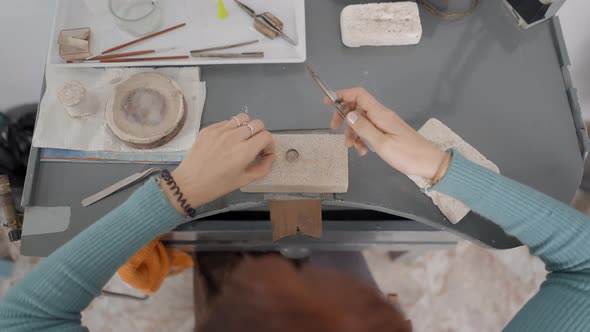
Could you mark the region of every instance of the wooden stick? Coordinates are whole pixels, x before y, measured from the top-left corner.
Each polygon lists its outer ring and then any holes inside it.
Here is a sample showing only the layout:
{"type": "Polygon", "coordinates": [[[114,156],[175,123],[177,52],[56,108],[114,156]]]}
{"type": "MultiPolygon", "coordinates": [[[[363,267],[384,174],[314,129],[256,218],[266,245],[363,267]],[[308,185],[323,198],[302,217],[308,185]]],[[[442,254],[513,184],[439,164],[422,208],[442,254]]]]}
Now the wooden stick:
{"type": "Polygon", "coordinates": [[[137,43],[157,36],[168,32],[177,29],[186,25],[186,23],[182,23],[177,25],[160,31],[137,39],[117,46],[107,50],[104,51],[100,54],[105,54],[110,53],[137,43]]]}
{"type": "Polygon", "coordinates": [[[138,51],[132,52],[120,53],[105,55],[100,55],[86,59],[89,60],[99,60],[110,59],[115,58],[132,56],[143,55],[147,54],[154,53],[157,51],[155,50],[145,50],[143,51],[138,51]]]}
{"type": "MultiPolygon", "coordinates": [[[[183,59],[187,59],[190,57],[187,55],[183,55],[179,56],[163,56],[159,57],[127,58],[118,58],[108,59],[98,60],[98,62],[103,63],[129,62],[149,61],[164,60],[183,59]]],[[[87,61],[91,63],[93,61],[87,61]]]]}

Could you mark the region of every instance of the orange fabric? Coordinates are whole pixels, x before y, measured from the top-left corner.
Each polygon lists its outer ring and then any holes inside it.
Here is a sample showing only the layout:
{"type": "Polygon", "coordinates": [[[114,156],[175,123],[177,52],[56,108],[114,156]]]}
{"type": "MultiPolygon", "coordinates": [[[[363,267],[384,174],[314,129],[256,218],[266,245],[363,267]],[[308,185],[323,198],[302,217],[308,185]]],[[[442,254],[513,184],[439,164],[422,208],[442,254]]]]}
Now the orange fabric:
{"type": "Polygon", "coordinates": [[[178,273],[194,265],[193,260],[191,256],[183,252],[165,247],[158,236],[147,245],[141,249],[122,266],[118,271],[120,278],[131,286],[142,291],[146,294],[153,294],[160,288],[165,278],[169,275],[178,273]]]}

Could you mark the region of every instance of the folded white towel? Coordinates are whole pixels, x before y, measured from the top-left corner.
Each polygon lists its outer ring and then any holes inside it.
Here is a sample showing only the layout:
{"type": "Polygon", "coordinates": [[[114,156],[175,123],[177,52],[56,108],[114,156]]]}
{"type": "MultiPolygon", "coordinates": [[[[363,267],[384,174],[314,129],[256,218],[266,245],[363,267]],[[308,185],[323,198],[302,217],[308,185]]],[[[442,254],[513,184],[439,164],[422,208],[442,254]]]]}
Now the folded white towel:
{"type": "MultiPolygon", "coordinates": [[[[487,168],[499,174],[498,167],[460,137],[439,120],[432,118],[427,121],[418,132],[424,137],[438,146],[440,149],[445,150],[452,148],[469,160],[479,165],[487,168]]],[[[467,215],[470,209],[458,200],[444,194],[432,190],[426,193],[431,198],[433,202],[448,219],[451,223],[456,224],[467,215]]],[[[428,184],[428,179],[416,176],[408,177],[422,189],[428,184]]]]}
{"type": "Polygon", "coordinates": [[[417,4],[414,2],[396,2],[394,3],[378,3],[355,5],[350,5],[344,8],[341,13],[341,28],[342,40],[345,45],[349,47],[372,46],[409,45],[416,44],[421,40],[422,30],[417,4]]]}

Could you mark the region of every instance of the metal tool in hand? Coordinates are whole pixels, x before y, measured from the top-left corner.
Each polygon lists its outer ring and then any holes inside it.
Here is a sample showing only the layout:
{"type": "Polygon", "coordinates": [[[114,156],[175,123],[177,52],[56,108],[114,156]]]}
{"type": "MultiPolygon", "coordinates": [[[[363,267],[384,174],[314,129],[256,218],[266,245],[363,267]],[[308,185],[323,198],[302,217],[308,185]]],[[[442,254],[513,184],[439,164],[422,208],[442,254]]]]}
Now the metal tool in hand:
{"type": "Polygon", "coordinates": [[[161,169],[157,168],[150,168],[142,172],[136,173],[112,185],[93,195],[82,200],[82,206],[85,207],[89,206],[119,191],[126,188],[147,177],[153,173],[161,171],[161,169]]]}
{"type": "MultiPolygon", "coordinates": [[[[333,106],[338,114],[342,117],[345,122],[348,122],[346,116],[346,112],[343,105],[341,100],[336,93],[336,92],[331,89],[324,83],[313,69],[307,64],[305,64],[308,71],[325,94],[331,101],[333,106]]],[[[376,152],[371,145],[363,138],[359,136],[355,133],[356,137],[362,140],[365,145],[373,152],[376,152]]]]}
{"type": "Polygon", "coordinates": [[[237,3],[237,5],[256,21],[258,21],[277,33],[285,40],[292,45],[297,46],[298,43],[291,38],[283,32],[280,28],[275,25],[275,23],[270,20],[262,14],[258,14],[250,7],[237,0],[233,0],[237,3]]]}

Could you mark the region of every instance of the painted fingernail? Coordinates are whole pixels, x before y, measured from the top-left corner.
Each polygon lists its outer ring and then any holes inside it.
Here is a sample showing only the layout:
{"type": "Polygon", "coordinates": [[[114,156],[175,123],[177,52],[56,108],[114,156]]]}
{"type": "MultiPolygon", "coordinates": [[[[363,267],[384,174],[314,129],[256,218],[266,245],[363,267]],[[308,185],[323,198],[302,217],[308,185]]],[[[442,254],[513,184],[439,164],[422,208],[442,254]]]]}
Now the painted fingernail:
{"type": "Polygon", "coordinates": [[[354,111],[347,114],[347,120],[352,124],[353,124],[358,120],[358,116],[355,111],[354,111]]]}

